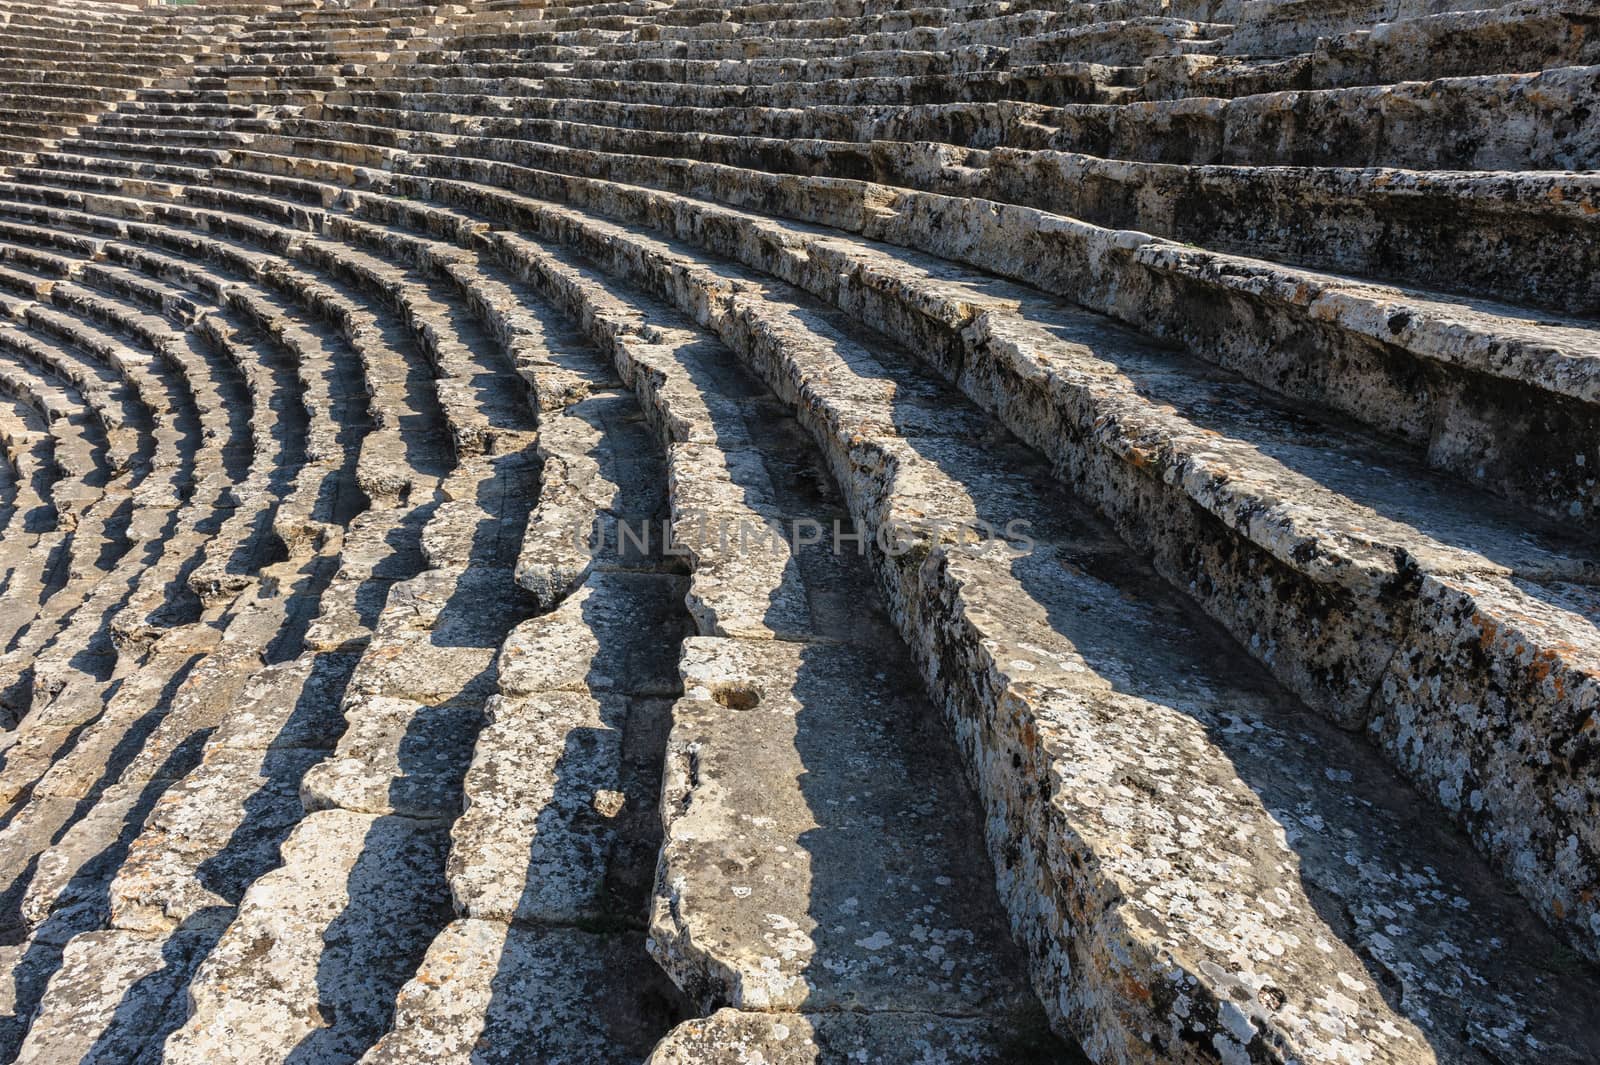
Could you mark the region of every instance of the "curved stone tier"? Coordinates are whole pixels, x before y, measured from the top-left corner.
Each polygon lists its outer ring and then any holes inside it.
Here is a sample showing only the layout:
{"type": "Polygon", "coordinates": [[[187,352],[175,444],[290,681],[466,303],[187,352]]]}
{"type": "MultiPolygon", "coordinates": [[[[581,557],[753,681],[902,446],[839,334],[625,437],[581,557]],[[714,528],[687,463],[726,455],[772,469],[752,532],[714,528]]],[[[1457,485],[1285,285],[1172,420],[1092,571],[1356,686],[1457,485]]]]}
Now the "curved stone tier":
{"type": "Polygon", "coordinates": [[[1600,1061],[1600,134],[1600,9],[1590,0],[840,0],[425,3],[314,0],[145,7],[94,0],[0,0],[0,1060],[34,1065],[1240,1063],[1351,1065],[1600,1061]]]}

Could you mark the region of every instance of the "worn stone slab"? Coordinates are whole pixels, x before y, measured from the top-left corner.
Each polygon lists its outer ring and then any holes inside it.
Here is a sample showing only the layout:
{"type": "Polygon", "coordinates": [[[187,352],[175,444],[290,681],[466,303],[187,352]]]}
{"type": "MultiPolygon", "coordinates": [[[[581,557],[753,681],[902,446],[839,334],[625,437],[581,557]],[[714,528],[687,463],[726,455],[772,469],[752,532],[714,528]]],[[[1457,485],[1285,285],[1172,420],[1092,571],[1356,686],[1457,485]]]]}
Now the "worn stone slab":
{"type": "Polygon", "coordinates": [[[807,584],[798,556],[802,551],[831,551],[832,524],[824,529],[816,514],[784,513],[759,451],[726,451],[714,444],[673,444],[668,453],[673,541],[688,558],[692,574],[686,602],[699,634],[746,638],[791,639],[810,637],[815,631],[807,584]],[[796,528],[796,522],[817,522],[817,527],[796,528]]]}
{"type": "Polygon", "coordinates": [[[113,930],[80,934],[67,944],[59,968],[52,977],[16,1061],[33,1065],[156,1065],[163,1038],[183,1022],[188,1006],[183,992],[194,969],[215,938],[215,931],[200,929],[161,934],[113,930]]]}
{"type": "Polygon", "coordinates": [[[551,692],[520,698],[494,697],[487,706],[488,723],[478,735],[476,751],[461,787],[467,807],[453,825],[448,874],[457,911],[467,917],[510,921],[570,924],[597,919],[605,909],[606,865],[618,831],[617,819],[624,804],[623,730],[628,721],[629,697],[578,692],[551,692]]]}
{"type": "Polygon", "coordinates": [[[987,1019],[952,1017],[932,1013],[778,1012],[744,1012],[725,1008],[708,1017],[680,1022],[653,1050],[646,1065],[810,1065],[844,1062],[872,1065],[952,1065],[1003,1062],[1030,1065],[1079,1062],[1083,1059],[1063,1049],[1030,1017],[987,1019]]]}
{"type": "Polygon", "coordinates": [[[41,949],[28,942],[0,944],[0,1052],[9,1057],[15,1056],[24,1040],[34,1009],[59,959],[58,947],[41,949]]]}
{"type": "Polygon", "coordinates": [[[257,880],[243,899],[238,915],[197,972],[190,990],[192,1009],[189,1019],[166,1043],[164,1060],[172,1065],[254,1065],[293,1058],[355,1060],[389,1028],[395,993],[413,973],[435,934],[450,918],[442,867],[447,840],[444,830],[401,817],[380,817],[329,809],[309,815],[284,844],[282,866],[257,880]]]}
{"type": "Polygon", "coordinates": [[[515,590],[494,567],[469,568],[452,567],[441,569],[428,569],[390,587],[389,597],[374,633],[374,640],[423,631],[434,636],[436,645],[444,647],[480,647],[499,637],[499,619],[489,607],[511,603],[515,590]]]}
{"type": "Polygon", "coordinates": [[[508,573],[491,570],[432,570],[393,585],[370,641],[349,683],[348,695],[370,695],[412,699],[429,703],[485,697],[493,691],[495,654],[503,634],[507,614],[515,609],[508,596],[511,586],[508,573]]]}
{"type": "Polygon", "coordinates": [[[290,748],[240,749],[210,747],[203,762],[159,799],[130,846],[110,887],[110,918],[117,928],[151,931],[228,921],[250,883],[279,865],[280,847],[305,814],[298,792],[306,771],[327,756],[325,751],[290,748]]]}
{"type": "Polygon", "coordinates": [[[501,690],[512,697],[551,691],[617,692],[640,695],[676,695],[679,688],[676,665],[678,645],[684,633],[682,602],[686,580],[678,576],[626,572],[594,572],[554,611],[522,623],[507,636],[500,652],[498,669],[501,690]]]}
{"type": "Polygon", "coordinates": [[[1568,930],[1581,945],[1600,941],[1600,794],[1595,767],[1600,748],[1600,603],[1591,587],[1467,574],[1424,578],[1415,605],[1411,639],[1388,661],[1373,698],[1373,712],[1366,729],[1422,791],[1457,817],[1481,848],[1502,863],[1545,920],[1568,930]]]}
{"type": "Polygon", "coordinates": [[[373,626],[382,609],[393,581],[373,578],[352,579],[336,576],[330,583],[319,605],[319,614],[307,626],[305,640],[307,650],[320,653],[345,653],[359,655],[369,643],[373,626]]]}
{"type": "MultiPolygon", "coordinates": [[[[333,754],[307,771],[300,785],[300,796],[307,810],[337,808],[371,814],[397,814],[409,817],[443,819],[454,817],[462,809],[461,780],[483,720],[482,703],[475,695],[433,706],[410,699],[358,693],[345,701],[344,714],[348,726],[333,754]]],[[[413,667],[425,671],[432,664],[424,657],[413,667]]]]}
{"type": "MultiPolygon", "coordinates": [[[[773,506],[760,511],[746,507],[706,510],[679,508],[674,501],[673,540],[690,558],[693,572],[685,603],[699,633],[746,639],[806,639],[818,635],[808,587],[799,555],[829,552],[831,528],[796,527],[795,520],[773,506]]],[[[674,461],[674,478],[684,476],[674,461]]],[[[802,522],[816,520],[807,515],[802,522]]]]}
{"type": "Polygon", "coordinates": [[[466,919],[452,923],[437,936],[413,979],[398,994],[393,1028],[361,1058],[362,1065],[408,1065],[419,1062],[501,1065],[537,1061],[625,1065],[642,1060],[671,1016],[671,993],[648,977],[650,964],[639,933],[592,934],[567,928],[512,928],[498,922],[466,919]]]}
{"type": "Polygon", "coordinates": [[[942,696],[992,811],[990,845],[1008,855],[999,883],[1034,950],[1035,980],[1058,991],[1050,1006],[1078,1022],[1090,1056],[1163,1054],[1198,1037],[1222,1055],[1282,1044],[1303,1060],[1353,1054],[1397,1061],[1496,1060],[1534,1049],[1550,1060],[1584,1061],[1597,1034],[1558,1003],[1593,995],[1580,967],[1548,965],[1556,941],[1445,824],[1417,817],[1415,794],[1360,740],[1309,715],[1258,674],[1226,664],[1240,653],[1173,604],[1162,604],[1112,558],[1075,568],[1042,551],[1021,563],[996,545],[949,548],[923,568],[917,657],[952,679],[942,696]]]}
{"type": "Polygon", "coordinates": [[[539,499],[528,520],[516,569],[516,580],[547,609],[572,590],[591,569],[657,569],[662,561],[661,522],[665,511],[659,457],[632,396],[607,389],[541,418],[538,448],[543,461],[539,499]],[[647,528],[653,533],[648,541],[638,534],[647,528]],[[625,539],[624,529],[636,534],[625,539]]]}
{"type": "Polygon", "coordinates": [[[34,939],[60,945],[77,933],[101,926],[108,916],[107,887],[139,827],[161,792],[160,785],[118,784],[106,789],[87,810],[79,809],[36,856],[20,901],[21,914],[34,939]]]}
{"type": "Polygon", "coordinates": [[[407,578],[425,567],[425,560],[422,553],[420,532],[433,509],[419,502],[413,511],[376,505],[354,516],[345,527],[339,553],[339,578],[351,580],[377,578],[393,581],[407,578]]]}
{"type": "Polygon", "coordinates": [[[208,741],[208,750],[223,748],[242,750],[291,749],[331,750],[345,726],[340,705],[343,690],[358,658],[355,654],[320,653],[265,667],[255,674],[208,741]]]}
{"type": "Polygon", "coordinates": [[[992,883],[992,871],[975,845],[981,830],[969,809],[954,751],[935,728],[914,678],[895,659],[851,648],[696,637],[686,642],[682,664],[686,693],[674,708],[662,802],[666,833],[651,920],[653,950],[677,983],[697,999],[751,1009],[927,1010],[959,1016],[1008,1009],[1030,998],[992,883]]]}

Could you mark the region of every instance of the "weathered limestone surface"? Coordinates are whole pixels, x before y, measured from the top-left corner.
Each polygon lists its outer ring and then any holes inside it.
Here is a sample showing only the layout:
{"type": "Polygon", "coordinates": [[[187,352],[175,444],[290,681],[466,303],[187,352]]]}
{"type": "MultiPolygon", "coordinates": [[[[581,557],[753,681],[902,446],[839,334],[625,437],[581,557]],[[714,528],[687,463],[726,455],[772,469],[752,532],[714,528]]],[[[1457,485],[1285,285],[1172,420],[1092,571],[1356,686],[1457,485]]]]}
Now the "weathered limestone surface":
{"type": "Polygon", "coordinates": [[[1600,288],[1599,10],[1591,0],[1056,0],[910,5],[882,0],[404,3],[399,0],[256,0],[149,8],[108,0],[0,0],[0,1063],[173,1063],[1149,1063],[1419,1065],[1600,1061],[1600,288]]]}
{"type": "MultiPolygon", "coordinates": [[[[902,457],[898,465],[900,473],[894,473],[895,466],[886,471],[882,464],[870,464],[865,448],[876,448],[891,454],[904,454],[904,449],[886,440],[879,443],[873,442],[871,432],[883,432],[883,429],[869,429],[875,422],[853,422],[862,429],[848,429],[838,420],[846,410],[852,419],[862,416],[853,398],[862,395],[861,386],[855,382],[887,376],[893,378],[897,374],[881,365],[875,365],[866,354],[857,350],[850,357],[850,369],[835,354],[816,362],[821,352],[817,341],[799,342],[797,334],[789,334],[795,337],[794,355],[787,358],[781,346],[768,349],[748,349],[754,352],[770,352],[770,355],[752,355],[752,358],[771,358],[770,372],[775,380],[781,377],[794,384],[783,387],[798,386],[814,405],[813,416],[830,424],[822,440],[837,441],[837,445],[850,448],[848,459],[840,453],[835,469],[842,470],[838,475],[851,493],[861,493],[863,506],[870,508],[877,517],[899,510],[908,528],[917,528],[907,512],[907,504],[914,508],[910,513],[925,513],[926,501],[941,500],[941,512],[945,515],[959,515],[958,503],[971,492],[978,491],[979,502],[991,491],[1000,491],[1008,502],[990,507],[988,513],[1009,513],[1013,515],[1032,515],[1037,504],[1030,504],[1028,489],[1009,488],[1004,477],[995,477],[995,473],[978,473],[979,469],[994,464],[994,456],[985,459],[969,449],[960,448],[954,441],[939,440],[938,435],[916,441],[919,451],[939,457],[935,465],[916,461],[913,456],[902,457]],[[957,475],[958,481],[943,480],[959,470],[974,470],[964,475],[957,475]],[[816,376],[808,378],[801,367],[807,365],[816,376]],[[886,497],[886,485],[896,485],[886,497]],[[899,493],[904,493],[904,502],[896,502],[899,493]],[[828,367],[833,376],[824,376],[828,367]],[[953,473],[942,473],[938,470],[949,470],[953,473]]],[[[1101,634],[1093,645],[1094,659],[1083,662],[1079,652],[1061,648],[1062,668],[1067,676],[1091,676],[1104,670],[1123,684],[1130,683],[1131,678],[1143,678],[1149,669],[1149,679],[1156,685],[1150,691],[1164,704],[1168,705],[1180,714],[1173,719],[1174,724],[1184,721],[1196,712],[1191,706],[1186,684],[1178,678],[1195,675],[1196,665],[1175,665],[1150,669],[1148,664],[1137,664],[1132,660],[1120,659],[1120,654],[1134,651],[1133,646],[1126,646],[1121,653],[1114,649],[1126,638],[1111,633],[1141,632],[1149,627],[1150,621],[1134,622],[1130,619],[1111,623],[1101,634]],[[1106,654],[1115,654],[1116,660],[1104,660],[1106,654]],[[1166,684],[1179,684],[1178,688],[1165,688],[1166,684]]],[[[1117,596],[1089,592],[1088,585],[1070,590],[1063,588],[1057,592],[1050,591],[1051,569],[1044,569],[1020,584],[1016,577],[996,575],[999,583],[986,596],[985,617],[994,612],[1005,620],[1005,625],[1016,625],[1016,609],[1027,601],[1042,598],[1044,604],[1055,604],[1031,623],[1036,626],[1026,635],[1007,636],[1013,640],[1018,640],[1022,648],[1036,648],[1042,639],[1047,647],[1061,636],[1051,634],[1053,630],[1081,609],[1070,605],[1075,601],[1098,600],[1110,602],[1117,601],[1117,596]]],[[[928,564],[923,564],[919,575],[917,565],[923,558],[922,553],[911,552],[894,575],[890,592],[900,596],[906,605],[907,616],[923,619],[919,624],[937,624],[936,619],[950,607],[940,603],[949,593],[939,589],[942,579],[928,577],[928,564]],[[939,597],[926,604],[922,597],[930,593],[939,597]],[[919,592],[917,584],[924,584],[930,592],[919,592]]],[[[1358,924],[1342,934],[1331,929],[1316,935],[1309,935],[1306,931],[1292,932],[1278,941],[1274,950],[1267,950],[1265,956],[1275,956],[1282,959],[1275,951],[1282,950],[1291,942],[1298,943],[1308,951],[1306,960],[1290,963],[1296,973],[1296,984],[1313,971],[1322,971],[1331,986],[1331,993],[1345,999],[1348,991],[1353,990],[1337,980],[1335,969],[1328,969],[1326,959],[1319,956],[1323,945],[1330,946],[1344,935],[1356,934],[1358,938],[1364,935],[1358,924]]],[[[939,673],[956,678],[971,675],[970,668],[954,656],[963,656],[968,648],[989,648],[996,636],[1006,632],[1005,626],[992,635],[988,632],[974,632],[964,624],[959,624],[946,636],[937,636],[925,650],[927,658],[939,665],[939,673]]],[[[1371,890],[1370,884],[1341,883],[1345,857],[1329,855],[1331,861],[1326,870],[1327,876],[1318,876],[1316,894],[1301,898],[1297,908],[1308,926],[1322,926],[1324,918],[1320,915],[1320,892],[1329,889],[1342,897],[1347,891],[1352,899],[1366,896],[1371,890]]],[[[1353,1031],[1343,1027],[1340,1035],[1353,1035],[1365,1044],[1396,1040],[1389,1052],[1402,1060],[1407,1052],[1428,1052],[1416,1050],[1422,1037],[1417,1035],[1387,1035],[1387,1031],[1401,1031],[1395,1025],[1395,1019],[1380,1019],[1375,1015],[1353,1031]],[[1405,1051],[1409,1043],[1414,1051],[1405,1051]]],[[[1334,1041],[1322,1041],[1326,1037],[1318,1035],[1323,1025],[1308,1019],[1301,1023],[1290,1014],[1274,1018],[1274,1028],[1281,1023],[1288,1029],[1279,1031],[1296,1031],[1298,1038],[1307,1040],[1306,1046],[1318,1047],[1323,1054],[1341,1054],[1338,1044],[1339,1036],[1334,1036],[1334,1041]]],[[[1500,910],[1504,902],[1499,898],[1498,889],[1484,884],[1476,889],[1467,889],[1465,881],[1451,880],[1459,891],[1469,891],[1481,900],[1484,908],[1485,929],[1500,929],[1503,919],[1489,914],[1500,910]]],[[[1022,889],[1022,898],[1037,900],[1050,890],[1050,883],[1072,883],[1076,878],[1060,866],[1048,869],[1042,868],[1031,875],[1039,878],[1022,889]]],[[[995,753],[994,764],[998,776],[1007,783],[1002,787],[1030,787],[1023,783],[1027,776],[1019,776],[1021,752],[1008,754],[1003,747],[1001,752],[995,753]]],[[[1334,780],[1327,773],[1342,774],[1350,769],[1329,769],[1314,755],[1314,761],[1304,769],[1283,768],[1286,780],[1334,780]]],[[[1102,997],[1091,994],[1077,1001],[1062,1001],[1061,1008],[1065,1011],[1087,1011],[1093,1014],[1103,1007],[1117,1007],[1121,997],[1115,993],[1102,997]]],[[[1126,755],[1114,755],[1110,752],[1086,752],[1079,756],[1095,761],[1108,755],[1133,761],[1149,758],[1144,740],[1132,737],[1147,737],[1147,731],[1140,729],[1130,734],[1130,746],[1126,755]]],[[[1579,1027],[1554,1037],[1568,1046],[1568,1051],[1579,1059],[1587,1052],[1577,1048],[1592,1038],[1579,1022],[1579,1027]]],[[[1422,844],[1412,838],[1389,849],[1389,856],[1378,860],[1379,867],[1397,862],[1404,862],[1416,845],[1434,849],[1437,844],[1422,844]]],[[[748,335],[741,332],[760,323],[760,312],[755,305],[747,305],[746,316],[739,326],[730,326],[731,333],[724,333],[743,347],[744,343],[739,337],[748,335]]],[[[1080,959],[1061,958],[1062,971],[1100,971],[1106,967],[1106,959],[1096,959],[1086,964],[1080,959]]],[[[1386,772],[1376,766],[1366,770],[1368,784],[1361,785],[1366,797],[1365,803],[1370,804],[1380,780],[1386,779],[1386,772]]],[[[1138,877],[1153,876],[1165,880],[1171,875],[1166,864],[1148,865],[1142,859],[1133,866],[1139,870],[1138,877]]],[[[1370,819],[1359,804],[1344,814],[1339,814],[1338,821],[1354,815],[1355,819],[1350,830],[1353,836],[1368,832],[1364,827],[1358,834],[1355,825],[1366,825],[1370,819]]],[[[1037,735],[1038,726],[1025,719],[1007,727],[1016,728],[1027,722],[1017,742],[1031,748],[1038,739],[1028,739],[1037,735]]],[[[1405,816],[1400,812],[1406,805],[1405,792],[1399,792],[1387,801],[1395,811],[1395,825],[1405,824],[1405,816]]],[[[1278,837],[1280,830],[1268,816],[1261,824],[1261,844],[1267,844],[1278,837]]],[[[991,558],[979,554],[974,560],[984,560],[984,572],[994,572],[994,562],[1010,568],[1010,561],[1004,551],[991,558]]],[[[1126,822],[1117,821],[1118,830],[1106,837],[1106,845],[1113,849],[1124,847],[1126,822]]],[[[1466,934],[1462,939],[1487,945],[1499,942],[1497,933],[1485,931],[1466,934]]],[[[1214,1022],[1219,1027],[1213,1043],[1220,1047],[1227,1047],[1227,1041],[1233,1038],[1220,1014],[1214,1022]]],[[[1014,656],[1033,673],[1037,668],[1037,651],[1027,651],[1003,657],[1007,661],[1014,656]]],[[[1239,828],[1219,821],[1213,828],[1217,840],[1224,838],[1237,838],[1239,828]]],[[[1244,810],[1258,801],[1244,796],[1250,795],[1250,788],[1261,787],[1261,780],[1252,779],[1249,785],[1239,782],[1243,789],[1239,796],[1245,803],[1244,810]]],[[[1282,761],[1286,754],[1295,748],[1293,743],[1280,746],[1274,745],[1270,751],[1270,761],[1282,761]]],[[[1426,960],[1433,947],[1423,947],[1420,942],[1418,948],[1422,951],[1414,972],[1426,972],[1429,965],[1426,960]]],[[[1125,956],[1126,941],[1118,931],[1112,938],[1114,956],[1125,956]]],[[[1053,519],[1040,517],[1030,522],[1030,528],[1036,532],[1053,527],[1053,519]]],[[[1282,909],[1282,897],[1269,908],[1277,914],[1276,922],[1294,923],[1282,909]]],[[[1186,1003],[1188,1021],[1184,1027],[1194,1026],[1199,1029],[1204,1023],[1194,1013],[1194,1006],[1186,1003]]],[[[995,724],[980,723],[973,726],[973,736],[991,736],[995,724]]],[[[1050,934],[1068,935],[1074,923],[1063,917],[1050,934]]],[[[1183,926],[1168,915],[1155,921],[1154,927],[1176,929],[1183,926]]],[[[1130,1022],[1119,1020],[1112,1025],[1115,1031],[1123,1025],[1148,1031],[1146,1019],[1130,1022]]],[[[1169,973],[1157,978],[1161,980],[1171,979],[1178,980],[1178,987],[1189,987],[1189,980],[1198,978],[1169,973]]],[[[1376,985],[1366,985],[1365,998],[1375,1007],[1381,995],[1376,985]]],[[[1026,834],[1016,824],[1002,829],[1007,838],[1026,838],[1026,834]]],[[[976,691],[981,699],[988,700],[987,692],[995,691],[994,683],[976,683],[976,691]]],[[[1115,732],[1108,728],[1091,728],[1085,733],[1111,740],[1115,732]]],[[[1395,884],[1407,884],[1411,876],[1391,873],[1380,878],[1395,884]]],[[[1088,552],[1082,547],[1071,547],[1069,556],[1073,558],[1093,558],[1095,551],[1088,552]]],[[[1219,690],[1234,688],[1234,681],[1223,681],[1220,677],[1202,690],[1214,688],[1219,690]]],[[[1204,809],[1214,809],[1214,799],[1198,800],[1194,809],[1196,817],[1204,809]]],[[[1232,705],[1244,700],[1246,706],[1251,698],[1240,693],[1236,696],[1224,697],[1224,705],[1232,705]]],[[[1451,1026],[1446,1023],[1445,1027],[1430,1031],[1428,1039],[1445,1038],[1445,1031],[1451,1031],[1451,1026]]],[[[1325,814],[1318,814],[1318,827],[1325,828],[1330,822],[1331,809],[1326,809],[1325,814]]],[[[1147,949],[1152,956],[1163,956],[1171,947],[1155,947],[1153,942],[1147,949]]],[[[1195,642],[1195,635],[1177,636],[1173,646],[1195,642]]],[[[1536,954],[1527,959],[1532,971],[1538,971],[1542,966],[1536,954]]],[[[1182,731],[1176,731],[1164,735],[1170,744],[1177,744],[1182,731]]],[[[1012,799],[1005,804],[1008,809],[1026,808],[1027,804],[1012,799]]],[[[1553,1014],[1547,1014],[1547,1020],[1564,1029],[1563,1021],[1553,1014]]],[[[1203,755],[1196,749],[1193,755],[1201,760],[1210,760],[1217,755],[1203,755]]],[[[1209,972],[1205,965],[1217,963],[1203,963],[1188,972],[1209,972]]],[[[1440,1006],[1452,1000],[1450,991],[1445,991],[1446,998],[1438,999],[1440,1006]]],[[[1236,760],[1242,756],[1243,749],[1223,757],[1236,760]]],[[[1121,1047],[1093,1047],[1100,1052],[1112,1052],[1121,1047]]],[[[1383,932],[1373,927],[1373,931],[1385,940],[1393,932],[1383,932]]],[[[1066,531],[1045,535],[1046,542],[1054,536],[1066,536],[1066,531]]],[[[1444,907],[1436,912],[1441,916],[1451,912],[1451,907],[1444,907]]],[[[1302,723],[1295,726],[1284,726],[1292,731],[1303,731],[1302,723]]],[[[1228,897],[1236,889],[1222,889],[1221,897],[1228,897]]],[[[779,318],[793,312],[789,309],[778,309],[779,318]]],[[[615,241],[620,230],[606,229],[615,241]]],[[[1328,742],[1343,742],[1334,738],[1334,732],[1328,732],[1328,742]]],[[[1253,732],[1247,729],[1237,736],[1253,737],[1253,732]]],[[[1158,1004],[1168,1000],[1164,995],[1153,998],[1158,1004]]],[[[1438,1021],[1429,1010],[1429,1026],[1438,1021]]],[[[893,424],[893,419],[884,419],[876,425],[893,424]]],[[[1422,926],[1437,927],[1432,921],[1423,921],[1422,926]]],[[[1181,656],[1188,660],[1193,651],[1184,651],[1181,656]]],[[[1111,564],[1109,574],[1117,573],[1117,566],[1111,564]]],[[[1136,601],[1143,597],[1138,592],[1130,596],[1136,601]]],[[[1289,869],[1298,863],[1298,859],[1290,859],[1289,869]]],[[[1529,1022],[1525,1019],[1517,1021],[1517,1028],[1529,1022]]],[[[1283,1007],[1275,1004],[1269,1008],[1276,1012],[1283,1007]]],[[[1042,831],[1046,838],[1050,838],[1051,832],[1047,829],[1042,831]]],[[[978,516],[987,511],[979,504],[978,516]]],[[[982,710],[978,716],[989,716],[988,710],[982,710]]],[[[1233,925],[1235,935],[1244,931],[1233,925]]],[[[1175,1029],[1172,1038],[1182,1039],[1175,1029]]],[[[1193,729],[1192,724],[1187,724],[1180,729],[1193,729]]],[[[1297,882],[1279,880],[1280,885],[1297,882]]],[[[1250,748],[1251,740],[1245,739],[1246,748],[1250,748]]],[[[1074,835],[1082,832],[1082,828],[1075,828],[1074,835]]],[[[1195,740],[1199,734],[1188,732],[1195,740]]],[[[1457,988],[1469,988],[1470,982],[1457,988]]],[[[1187,756],[1178,761],[1185,765],[1187,756]]],[[[1274,996],[1269,996],[1273,1003],[1278,1003],[1274,996]]],[[[971,696],[956,696],[964,700],[971,696]]],[[[1228,761],[1218,761],[1219,767],[1228,761]]],[[[1211,820],[1210,814],[1206,814],[1205,820],[1211,820]]],[[[1033,483],[1037,485],[1038,479],[1036,474],[1033,483]]],[[[968,525],[977,519],[969,518],[968,525]]],[[[1077,536],[1082,537],[1084,532],[1078,532],[1077,536]]],[[[1228,913],[1226,907],[1220,913],[1228,913]]],[[[1036,568],[1031,563],[1028,569],[1036,568]]],[[[1229,1051],[1218,1049],[1224,1054],[1229,1051]]],[[[1275,1035],[1269,1038],[1283,1038],[1275,1035]]],[[[1041,676],[1037,680],[1047,680],[1041,676]]],[[[1361,950],[1371,950],[1370,946],[1361,950]]]]}
{"type": "Polygon", "coordinates": [[[985,1022],[912,1012],[874,1015],[847,1012],[820,1012],[813,1014],[774,1012],[748,1013],[725,1008],[706,1018],[683,1022],[664,1038],[647,1061],[652,1065],[731,1065],[758,1061],[778,1065],[827,1061],[862,1062],[871,1065],[930,1065],[934,1062],[1036,1061],[1049,1052],[1029,1040],[1028,1033],[993,1026],[985,1022]]]}
{"type": "Polygon", "coordinates": [[[198,970],[191,984],[190,1019],[167,1041],[163,1061],[260,1062],[265,1048],[305,1046],[301,1052],[348,1060],[363,1051],[363,1041],[384,1028],[391,1003],[383,989],[395,986],[415,968],[414,943],[440,919],[440,906],[417,887],[438,877],[447,837],[437,829],[420,829],[401,817],[381,818],[332,809],[307,815],[283,846],[283,866],[258,878],[240,904],[239,913],[198,970]]]}
{"type": "Polygon", "coordinates": [[[569,929],[531,930],[494,921],[463,919],[450,924],[435,940],[413,979],[399,993],[393,1030],[360,1059],[366,1065],[400,1065],[423,1061],[480,1062],[495,1065],[534,1060],[584,1062],[641,1061],[650,1052],[663,1017],[663,1003],[646,996],[626,998],[616,994],[616,968],[635,965],[641,951],[638,933],[588,933],[569,929]]]}
{"type": "Polygon", "coordinates": [[[686,646],[682,665],[686,694],[674,708],[662,804],[667,818],[661,869],[664,892],[655,899],[651,934],[668,970],[704,997],[746,1010],[880,1010],[887,990],[896,1010],[978,1015],[1017,993],[1010,961],[994,949],[1008,939],[984,885],[981,856],[962,849],[971,832],[950,824],[963,783],[939,776],[941,737],[917,737],[930,729],[909,678],[883,673],[870,657],[835,646],[697,638],[686,646]],[[857,865],[850,855],[882,850],[881,859],[857,865]],[[906,875],[924,868],[938,871],[930,884],[906,875]],[[877,842],[893,826],[887,847],[877,842]]]}

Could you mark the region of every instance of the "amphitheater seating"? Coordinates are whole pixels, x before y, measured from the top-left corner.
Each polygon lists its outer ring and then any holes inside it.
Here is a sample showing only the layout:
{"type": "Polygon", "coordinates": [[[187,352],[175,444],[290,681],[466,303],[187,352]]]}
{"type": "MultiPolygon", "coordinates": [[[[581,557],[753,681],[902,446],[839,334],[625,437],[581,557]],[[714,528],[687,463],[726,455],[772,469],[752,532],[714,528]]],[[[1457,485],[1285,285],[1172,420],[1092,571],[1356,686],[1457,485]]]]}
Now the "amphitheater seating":
{"type": "Polygon", "coordinates": [[[1586,0],[839,0],[402,3],[397,0],[283,0],[147,8],[98,0],[0,0],[0,1058],[21,1063],[634,1063],[969,1062],[1588,1063],[1600,1060],[1600,393],[1600,6],[1586,0]]]}

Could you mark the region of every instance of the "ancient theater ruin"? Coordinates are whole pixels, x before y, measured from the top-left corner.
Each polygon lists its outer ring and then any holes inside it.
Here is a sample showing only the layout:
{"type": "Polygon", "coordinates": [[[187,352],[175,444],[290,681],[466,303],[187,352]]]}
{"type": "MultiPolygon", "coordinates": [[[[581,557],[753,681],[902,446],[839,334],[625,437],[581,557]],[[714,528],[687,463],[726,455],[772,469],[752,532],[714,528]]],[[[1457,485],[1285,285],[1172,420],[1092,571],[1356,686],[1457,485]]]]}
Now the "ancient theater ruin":
{"type": "Polygon", "coordinates": [[[264,0],[148,6],[99,0],[0,0],[0,1062],[48,1065],[1597,1065],[1600,1045],[1600,0],[264,0]]]}

